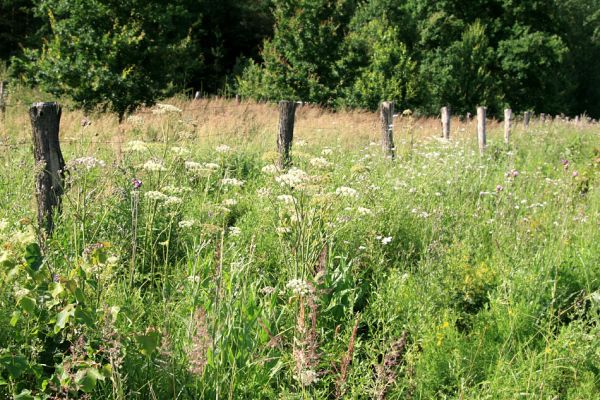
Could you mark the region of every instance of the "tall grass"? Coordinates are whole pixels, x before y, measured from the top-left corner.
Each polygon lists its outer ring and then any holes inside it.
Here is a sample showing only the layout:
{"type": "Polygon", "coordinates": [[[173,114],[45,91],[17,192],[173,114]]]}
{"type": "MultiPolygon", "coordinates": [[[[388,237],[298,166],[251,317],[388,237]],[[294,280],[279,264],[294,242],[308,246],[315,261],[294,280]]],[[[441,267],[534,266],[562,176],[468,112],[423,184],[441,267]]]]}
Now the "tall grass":
{"type": "Polygon", "coordinates": [[[274,165],[277,115],[275,106],[217,99],[191,102],[173,98],[169,103],[185,111],[156,115],[144,109],[121,125],[110,115],[85,116],[69,109],[63,115],[60,140],[71,172],[61,217],[42,257],[34,249],[33,159],[27,143],[30,129],[25,106],[15,102],[0,130],[0,221],[0,395],[23,398],[174,399],[219,398],[389,398],[592,399],[600,394],[600,338],[598,308],[600,301],[600,140],[597,125],[556,122],[515,128],[511,145],[504,145],[500,124],[491,122],[486,154],[479,156],[474,124],[452,120],[451,141],[441,141],[439,121],[400,115],[394,125],[397,159],[391,162],[380,155],[378,115],[361,112],[331,112],[313,107],[298,108],[291,169],[283,172],[274,165]]]}

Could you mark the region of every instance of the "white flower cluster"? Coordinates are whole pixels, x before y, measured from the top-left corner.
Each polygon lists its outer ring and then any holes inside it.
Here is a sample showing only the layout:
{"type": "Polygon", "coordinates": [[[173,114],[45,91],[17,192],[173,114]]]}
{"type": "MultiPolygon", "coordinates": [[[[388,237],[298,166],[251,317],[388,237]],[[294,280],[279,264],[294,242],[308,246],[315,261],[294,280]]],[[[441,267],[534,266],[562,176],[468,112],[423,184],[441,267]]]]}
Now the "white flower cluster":
{"type": "Polygon", "coordinates": [[[193,172],[194,173],[210,173],[219,169],[220,168],[218,164],[214,163],[200,163],[193,161],[186,161],[184,164],[185,168],[189,171],[193,172]]]}
{"type": "Polygon", "coordinates": [[[260,170],[264,173],[269,175],[273,175],[277,173],[278,171],[278,169],[276,165],[270,164],[265,166],[260,170]]]}
{"type": "Polygon", "coordinates": [[[278,200],[286,204],[293,204],[297,201],[296,200],[292,195],[284,195],[286,194],[277,196],[277,200],[278,200]]]}
{"type": "Polygon", "coordinates": [[[300,279],[292,279],[286,284],[286,288],[290,290],[293,294],[300,296],[304,296],[309,294],[310,292],[311,294],[311,288],[309,284],[304,280],[300,279]]]}
{"type": "Polygon", "coordinates": [[[308,180],[309,176],[303,171],[297,168],[293,167],[286,173],[279,176],[275,178],[278,183],[282,186],[288,186],[293,187],[299,185],[308,180]]]}
{"type": "Polygon", "coordinates": [[[170,151],[174,154],[182,157],[188,155],[190,152],[187,148],[175,146],[170,148],[170,151]]]}
{"type": "Polygon", "coordinates": [[[358,206],[357,211],[360,215],[371,215],[373,214],[372,210],[369,209],[364,207],[359,207],[358,206]]]}
{"type": "Polygon", "coordinates": [[[322,157],[315,157],[317,158],[313,158],[309,161],[310,165],[316,168],[322,169],[326,169],[332,166],[332,163],[322,157]]]}
{"type": "Polygon", "coordinates": [[[231,147],[225,144],[222,144],[218,146],[215,149],[217,153],[225,154],[230,152],[231,151],[231,147]]]}
{"type": "Polygon", "coordinates": [[[222,179],[221,180],[221,184],[224,186],[240,187],[244,185],[244,181],[239,180],[235,178],[224,178],[222,179]]]}
{"type": "Polygon", "coordinates": [[[302,385],[303,386],[309,386],[315,383],[319,380],[317,373],[314,370],[310,369],[303,369],[297,378],[302,385]]]}
{"type": "Polygon", "coordinates": [[[169,185],[168,185],[162,188],[163,193],[164,192],[173,195],[180,195],[191,192],[193,190],[189,187],[185,187],[187,186],[180,187],[169,185]]]}
{"type": "Polygon", "coordinates": [[[194,220],[180,220],[178,224],[179,228],[184,229],[188,229],[193,227],[198,223],[194,220]]]}
{"type": "Polygon", "coordinates": [[[167,104],[162,104],[158,103],[160,104],[156,104],[156,108],[151,112],[156,115],[170,113],[181,113],[182,111],[181,109],[173,105],[167,104]]]}
{"type": "Polygon", "coordinates": [[[333,150],[330,148],[326,147],[321,151],[321,155],[326,156],[333,154],[333,150]]]}
{"type": "Polygon", "coordinates": [[[355,198],[359,196],[359,192],[354,189],[349,187],[345,187],[343,186],[336,189],[336,195],[344,197],[350,197],[355,198]]]}
{"type": "Polygon", "coordinates": [[[241,233],[241,229],[237,227],[232,226],[231,228],[230,226],[228,230],[230,235],[235,236],[239,236],[241,233]]]}
{"type": "Polygon", "coordinates": [[[167,170],[162,161],[153,159],[146,161],[142,166],[143,169],[152,172],[165,171],[167,170]]]}
{"type": "Polygon", "coordinates": [[[124,146],[124,151],[131,152],[143,152],[148,150],[148,147],[146,143],[142,141],[138,140],[132,140],[134,141],[130,141],[124,146]]]}
{"type": "Polygon", "coordinates": [[[150,200],[162,202],[167,206],[171,206],[178,205],[182,203],[182,199],[176,196],[170,196],[163,193],[159,191],[149,191],[145,193],[145,197],[150,200]]]}
{"type": "Polygon", "coordinates": [[[105,162],[94,157],[81,157],[72,160],[68,162],[68,167],[75,169],[82,167],[88,170],[98,167],[105,167],[105,162]]]}
{"type": "Polygon", "coordinates": [[[237,205],[238,203],[239,202],[235,199],[231,198],[227,199],[225,199],[222,201],[222,205],[227,207],[231,207],[237,205]]]}

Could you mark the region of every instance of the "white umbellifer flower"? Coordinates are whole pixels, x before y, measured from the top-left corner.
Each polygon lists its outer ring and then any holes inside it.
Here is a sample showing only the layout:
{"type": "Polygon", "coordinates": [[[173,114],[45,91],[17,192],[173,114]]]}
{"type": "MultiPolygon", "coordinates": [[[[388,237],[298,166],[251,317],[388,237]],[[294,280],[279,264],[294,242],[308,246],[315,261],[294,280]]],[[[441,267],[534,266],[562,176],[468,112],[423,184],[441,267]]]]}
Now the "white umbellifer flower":
{"type": "Polygon", "coordinates": [[[388,244],[392,241],[392,237],[390,235],[389,237],[385,237],[381,239],[381,243],[384,245],[388,244]]]}
{"type": "Polygon", "coordinates": [[[277,200],[278,200],[286,204],[293,204],[297,201],[296,200],[293,196],[289,195],[281,195],[277,196],[277,200]]]}
{"type": "Polygon", "coordinates": [[[258,189],[257,190],[257,195],[260,197],[266,197],[270,196],[271,192],[271,189],[269,188],[260,188],[258,189]]]}
{"type": "Polygon", "coordinates": [[[132,115],[127,118],[127,122],[131,123],[133,125],[141,125],[144,123],[144,119],[140,116],[134,115],[132,115]]]}
{"type": "Polygon", "coordinates": [[[299,147],[305,147],[307,144],[308,143],[304,140],[297,140],[296,142],[295,140],[294,146],[299,147]]]}
{"type": "Polygon", "coordinates": [[[167,171],[162,161],[158,160],[148,160],[143,164],[142,168],[145,170],[153,172],[163,171],[167,171]]]}
{"type": "Polygon", "coordinates": [[[225,144],[220,144],[222,145],[217,146],[215,150],[217,152],[222,154],[227,153],[231,151],[231,147],[225,144]]]}
{"type": "Polygon", "coordinates": [[[344,186],[337,188],[335,193],[340,196],[345,197],[351,197],[355,198],[359,196],[359,193],[354,189],[349,187],[345,187],[344,186]]]}
{"type": "Polygon", "coordinates": [[[182,202],[183,202],[181,198],[176,196],[168,196],[166,200],[165,201],[165,205],[170,206],[182,204],[182,202]]]}
{"type": "Polygon", "coordinates": [[[180,156],[184,156],[189,154],[190,152],[188,149],[181,147],[174,146],[176,147],[171,147],[170,151],[176,155],[180,156]]]}
{"type": "Polygon", "coordinates": [[[98,167],[105,167],[105,162],[94,157],[81,157],[72,160],[67,163],[70,168],[76,169],[80,167],[84,167],[88,170],[98,167]]]}
{"type": "Polygon", "coordinates": [[[211,170],[218,170],[220,168],[219,164],[213,163],[205,163],[201,165],[206,169],[211,170]]]}
{"type": "Polygon", "coordinates": [[[231,199],[225,199],[222,201],[222,205],[229,207],[234,206],[238,204],[238,201],[235,199],[231,199]]]}
{"type": "Polygon", "coordinates": [[[269,175],[273,175],[277,173],[278,171],[278,167],[272,164],[271,164],[264,166],[261,170],[262,172],[269,175]]]}
{"type": "Polygon", "coordinates": [[[228,232],[229,230],[230,235],[235,236],[239,236],[241,233],[241,229],[237,227],[231,226],[233,227],[229,227],[228,232]]]}
{"type": "Polygon", "coordinates": [[[280,234],[286,234],[291,232],[291,228],[287,227],[277,227],[276,230],[277,233],[280,234]]]}
{"type": "Polygon", "coordinates": [[[300,373],[298,379],[303,386],[309,386],[315,383],[319,380],[317,374],[314,370],[310,369],[303,369],[300,373]]]}
{"type": "Polygon", "coordinates": [[[150,200],[161,201],[165,201],[170,197],[159,191],[148,191],[146,192],[145,193],[145,197],[149,199],[150,200]]]}
{"type": "Polygon", "coordinates": [[[331,167],[332,163],[322,157],[315,157],[317,158],[312,158],[309,162],[311,166],[321,169],[325,169],[331,167]]]}
{"type": "Polygon", "coordinates": [[[275,178],[278,183],[283,186],[289,186],[291,187],[296,186],[306,181],[309,177],[305,172],[297,168],[293,167],[286,173],[279,176],[275,178]]]}
{"type": "Polygon", "coordinates": [[[156,115],[160,114],[173,113],[181,113],[182,111],[181,109],[173,105],[167,104],[162,104],[158,103],[160,104],[156,104],[156,109],[152,110],[152,113],[156,115]]]}
{"type": "Polygon", "coordinates": [[[124,146],[124,151],[135,152],[140,152],[147,151],[148,149],[147,145],[145,142],[138,140],[132,140],[134,141],[130,141],[124,146]]]}
{"type": "Polygon", "coordinates": [[[198,170],[203,168],[203,164],[197,162],[191,161],[185,161],[184,165],[186,169],[191,170],[198,170]]]}
{"type": "Polygon", "coordinates": [[[373,214],[372,210],[369,209],[364,207],[359,207],[358,206],[357,211],[360,215],[371,215],[373,214]]]}
{"type": "Polygon", "coordinates": [[[175,195],[179,195],[187,193],[192,191],[193,190],[189,187],[178,187],[170,185],[168,185],[164,187],[163,186],[162,191],[168,194],[175,195]]]}
{"type": "Polygon", "coordinates": [[[330,148],[327,147],[325,148],[321,151],[321,155],[325,156],[333,154],[333,150],[330,148]]]}
{"type": "Polygon", "coordinates": [[[9,224],[7,220],[5,219],[1,219],[0,222],[0,231],[1,231],[5,230],[8,226],[9,224]]]}
{"type": "Polygon", "coordinates": [[[305,280],[299,279],[292,279],[286,284],[286,288],[288,288],[293,294],[301,296],[305,296],[311,292],[311,289],[309,285],[305,280]]]}
{"type": "Polygon", "coordinates": [[[221,180],[221,184],[225,186],[229,186],[240,187],[244,185],[244,181],[239,180],[235,178],[224,178],[221,180]]]}
{"type": "Polygon", "coordinates": [[[178,224],[179,228],[184,229],[191,228],[195,226],[196,225],[196,221],[194,220],[180,220],[178,224]]]}
{"type": "Polygon", "coordinates": [[[192,283],[199,283],[201,279],[199,276],[195,275],[191,275],[187,277],[187,280],[192,283]]]}

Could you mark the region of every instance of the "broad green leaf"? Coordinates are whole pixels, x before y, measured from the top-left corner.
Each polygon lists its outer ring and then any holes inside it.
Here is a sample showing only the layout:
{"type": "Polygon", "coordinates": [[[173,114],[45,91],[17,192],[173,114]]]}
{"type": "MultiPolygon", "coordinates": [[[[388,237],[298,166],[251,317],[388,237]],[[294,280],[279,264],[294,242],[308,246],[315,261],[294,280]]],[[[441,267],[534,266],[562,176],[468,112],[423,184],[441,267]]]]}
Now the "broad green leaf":
{"type": "Polygon", "coordinates": [[[27,296],[25,296],[20,299],[19,298],[18,304],[23,310],[30,314],[34,313],[36,307],[36,303],[35,299],[32,298],[27,296]]]}
{"type": "Polygon", "coordinates": [[[159,333],[155,331],[147,333],[149,334],[135,336],[140,348],[140,352],[144,355],[151,356],[158,346],[159,346],[161,337],[159,333]]]}
{"type": "Polygon", "coordinates": [[[82,391],[89,393],[93,391],[96,385],[98,380],[102,381],[106,378],[95,368],[86,368],[77,372],[75,381],[82,391]]]}
{"type": "Polygon", "coordinates": [[[38,271],[42,264],[43,258],[39,245],[36,243],[32,243],[27,245],[25,251],[25,257],[26,263],[33,271],[38,271]]]}
{"type": "Polygon", "coordinates": [[[74,315],[75,311],[75,305],[73,304],[68,304],[62,311],[58,313],[54,329],[54,332],[57,333],[64,329],[70,318],[74,315]]]}

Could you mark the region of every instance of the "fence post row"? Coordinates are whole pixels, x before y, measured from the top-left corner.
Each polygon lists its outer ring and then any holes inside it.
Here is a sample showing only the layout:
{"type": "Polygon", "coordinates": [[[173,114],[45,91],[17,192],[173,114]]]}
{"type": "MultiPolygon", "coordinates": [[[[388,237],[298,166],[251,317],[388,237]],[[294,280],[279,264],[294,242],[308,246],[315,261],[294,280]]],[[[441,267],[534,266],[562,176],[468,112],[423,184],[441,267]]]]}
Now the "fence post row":
{"type": "Polygon", "coordinates": [[[382,129],[382,149],[386,157],[394,159],[395,155],[393,139],[393,118],[394,106],[393,102],[386,102],[381,103],[380,114],[382,129]]]}
{"type": "Polygon", "coordinates": [[[279,124],[278,129],[277,144],[279,155],[279,166],[282,168],[288,167],[291,162],[290,151],[292,145],[294,125],[296,102],[290,101],[279,101],[279,124]]]}
{"type": "Polygon", "coordinates": [[[40,227],[39,241],[52,234],[54,226],[53,216],[55,212],[60,213],[61,207],[61,199],[64,189],[65,163],[61,152],[59,140],[59,127],[61,115],[61,108],[58,103],[41,102],[32,104],[29,111],[32,127],[33,148],[36,168],[35,186],[38,209],[38,223],[40,227]]]}
{"type": "Polygon", "coordinates": [[[525,111],[523,120],[524,128],[527,129],[529,128],[529,124],[531,116],[530,112],[529,111],[525,111]]]}
{"type": "Polygon", "coordinates": [[[450,124],[451,116],[450,107],[446,106],[441,108],[441,112],[442,132],[442,136],[445,140],[450,138],[450,124]]]}
{"type": "Polygon", "coordinates": [[[478,140],[479,148],[481,155],[485,151],[486,143],[486,108],[481,106],[477,107],[477,126],[478,140]]]}
{"type": "Polygon", "coordinates": [[[511,118],[512,120],[512,109],[508,108],[504,110],[504,140],[506,144],[509,144],[510,140],[511,118]]]}
{"type": "Polygon", "coordinates": [[[6,96],[8,82],[6,81],[0,81],[0,119],[4,120],[6,109],[5,95],[6,96]]]}

